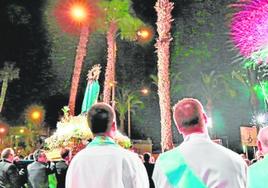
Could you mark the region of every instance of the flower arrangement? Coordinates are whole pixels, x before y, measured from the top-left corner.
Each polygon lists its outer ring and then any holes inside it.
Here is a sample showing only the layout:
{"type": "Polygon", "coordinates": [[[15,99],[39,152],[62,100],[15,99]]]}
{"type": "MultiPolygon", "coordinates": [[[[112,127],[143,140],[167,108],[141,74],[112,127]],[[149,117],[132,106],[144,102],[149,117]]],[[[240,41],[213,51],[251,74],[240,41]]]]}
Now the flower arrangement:
{"type": "MultiPolygon", "coordinates": [[[[93,138],[93,135],[89,127],[88,128],[87,120],[85,115],[80,115],[78,116],[69,116],[67,119],[66,116],[61,121],[57,123],[57,129],[55,133],[51,136],[45,140],[46,146],[47,148],[51,150],[63,147],[69,147],[74,149],[72,150],[78,150],[77,152],[85,147],[85,146],[88,142],[88,140],[93,138]]],[[[127,149],[131,147],[131,142],[129,138],[118,131],[117,131],[116,135],[114,139],[119,145],[127,149]]]]}
{"type": "Polygon", "coordinates": [[[73,146],[74,142],[81,141],[86,141],[93,138],[93,135],[90,129],[87,125],[86,116],[82,115],[78,115],[80,116],[70,116],[67,120],[61,121],[57,123],[57,129],[55,133],[50,137],[45,140],[46,146],[50,149],[54,149],[62,147],[68,147],[73,146]]]}

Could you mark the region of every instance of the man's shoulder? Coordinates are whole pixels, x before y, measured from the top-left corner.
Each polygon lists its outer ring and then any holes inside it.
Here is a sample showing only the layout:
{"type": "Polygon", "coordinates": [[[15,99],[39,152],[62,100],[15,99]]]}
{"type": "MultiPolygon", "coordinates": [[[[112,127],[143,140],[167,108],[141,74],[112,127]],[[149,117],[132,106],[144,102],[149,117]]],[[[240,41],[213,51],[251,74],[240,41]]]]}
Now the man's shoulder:
{"type": "Polygon", "coordinates": [[[178,154],[180,149],[179,147],[176,147],[168,151],[164,151],[166,152],[160,154],[159,157],[159,159],[163,159],[173,157],[173,156],[178,154]]]}
{"type": "Polygon", "coordinates": [[[257,172],[261,171],[265,169],[267,169],[268,172],[268,157],[265,157],[265,158],[249,166],[249,172],[253,174],[255,174],[257,172]]]}
{"type": "Polygon", "coordinates": [[[1,170],[2,169],[6,169],[7,170],[11,168],[16,168],[16,166],[12,163],[2,160],[0,163],[1,170]]]}
{"type": "Polygon", "coordinates": [[[27,166],[27,169],[35,168],[40,167],[38,168],[44,167],[45,169],[45,165],[42,164],[36,161],[33,162],[27,166]]]}

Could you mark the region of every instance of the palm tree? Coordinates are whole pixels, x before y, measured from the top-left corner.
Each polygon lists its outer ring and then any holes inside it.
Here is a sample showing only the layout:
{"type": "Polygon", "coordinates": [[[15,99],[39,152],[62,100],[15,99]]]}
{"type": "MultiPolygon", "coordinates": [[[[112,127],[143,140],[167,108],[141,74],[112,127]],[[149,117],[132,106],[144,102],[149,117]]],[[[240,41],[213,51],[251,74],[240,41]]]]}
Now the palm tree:
{"type": "MultiPolygon", "coordinates": [[[[255,65],[251,64],[251,65],[246,67],[246,69],[238,70],[234,70],[232,73],[232,77],[239,81],[240,82],[249,89],[250,95],[250,96],[249,100],[252,107],[252,111],[255,116],[256,116],[260,109],[260,107],[257,94],[255,90],[255,86],[259,84],[260,86],[262,81],[260,77],[263,75],[258,75],[261,73],[259,69],[258,65],[255,65]]],[[[264,105],[266,109],[267,101],[264,94],[264,105]]],[[[266,91],[261,91],[264,92],[266,91]]]]}
{"type": "Polygon", "coordinates": [[[6,94],[8,86],[8,82],[19,78],[19,68],[16,68],[14,67],[15,63],[9,62],[5,62],[3,69],[0,70],[0,81],[2,81],[1,95],[0,98],[0,114],[2,110],[2,109],[6,94]]]}
{"type": "Polygon", "coordinates": [[[75,114],[75,110],[76,98],[79,84],[80,76],[83,64],[83,61],[86,55],[86,49],[88,41],[89,33],[89,28],[87,27],[83,27],[81,31],[79,42],[77,49],[77,53],[75,59],[74,68],[72,78],[70,93],[69,101],[68,105],[70,109],[70,115],[74,115],[75,114]]]}
{"type": "Polygon", "coordinates": [[[105,77],[103,95],[103,101],[109,104],[111,97],[111,88],[115,86],[115,74],[116,52],[117,48],[116,47],[116,42],[117,32],[120,31],[121,39],[126,39],[132,41],[136,39],[136,33],[138,29],[142,26],[142,21],[137,18],[133,17],[129,12],[131,4],[130,5],[131,0],[103,0],[100,4],[104,11],[105,11],[107,27],[109,27],[105,29],[107,30],[106,36],[108,49],[107,64],[105,73],[105,77]]]}
{"type": "Polygon", "coordinates": [[[157,49],[158,63],[158,91],[160,108],[161,122],[161,140],[162,150],[169,150],[173,148],[171,121],[171,116],[170,93],[170,83],[169,74],[170,52],[169,50],[170,46],[170,42],[172,39],[170,32],[172,19],[171,12],[173,8],[173,3],[169,2],[169,0],[158,0],[156,3],[155,8],[158,16],[157,21],[157,31],[159,36],[155,45],[157,49]]]}
{"type": "Polygon", "coordinates": [[[135,114],[135,109],[140,109],[144,107],[144,103],[140,100],[140,96],[134,91],[134,92],[126,88],[118,88],[117,90],[117,94],[115,106],[117,112],[119,113],[120,127],[121,132],[124,132],[125,130],[124,122],[125,120],[126,112],[128,116],[128,136],[131,137],[131,116],[130,118],[131,113],[135,114]]]}
{"type": "Polygon", "coordinates": [[[54,15],[55,14],[57,20],[59,25],[61,26],[62,30],[70,34],[79,33],[80,39],[79,37],[79,42],[77,47],[73,73],[72,78],[70,93],[69,101],[70,115],[75,115],[75,108],[77,92],[79,84],[81,71],[82,69],[84,59],[86,55],[88,39],[90,34],[95,28],[97,21],[96,21],[99,15],[99,9],[95,1],[89,2],[87,0],[83,0],[71,1],[64,0],[59,2],[55,7],[54,15]]]}

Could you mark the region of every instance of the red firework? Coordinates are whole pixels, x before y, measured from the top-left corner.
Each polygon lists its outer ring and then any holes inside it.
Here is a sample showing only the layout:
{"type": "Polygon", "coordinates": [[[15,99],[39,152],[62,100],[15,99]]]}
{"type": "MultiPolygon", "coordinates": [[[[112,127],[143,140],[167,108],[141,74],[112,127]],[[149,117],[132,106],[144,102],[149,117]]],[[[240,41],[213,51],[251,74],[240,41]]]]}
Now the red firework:
{"type": "Polygon", "coordinates": [[[85,26],[89,26],[90,30],[94,30],[97,26],[97,18],[100,17],[100,10],[97,4],[98,0],[60,0],[59,1],[55,7],[54,14],[58,23],[64,32],[66,32],[72,34],[80,34],[81,30],[81,28],[85,26]]]}

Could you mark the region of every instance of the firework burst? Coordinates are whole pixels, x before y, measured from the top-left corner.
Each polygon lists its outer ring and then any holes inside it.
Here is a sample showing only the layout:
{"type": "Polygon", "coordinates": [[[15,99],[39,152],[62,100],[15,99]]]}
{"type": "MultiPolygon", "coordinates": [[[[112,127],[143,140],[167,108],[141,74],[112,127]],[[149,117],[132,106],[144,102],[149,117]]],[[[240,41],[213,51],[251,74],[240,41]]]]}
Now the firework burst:
{"type": "Polygon", "coordinates": [[[238,48],[241,55],[249,59],[254,60],[257,64],[263,61],[267,61],[268,53],[263,54],[264,51],[267,51],[268,47],[268,0],[241,0],[237,3],[231,6],[234,7],[239,11],[233,14],[231,21],[231,33],[230,33],[232,40],[234,43],[236,48],[238,48]]]}

